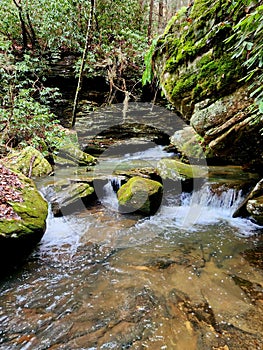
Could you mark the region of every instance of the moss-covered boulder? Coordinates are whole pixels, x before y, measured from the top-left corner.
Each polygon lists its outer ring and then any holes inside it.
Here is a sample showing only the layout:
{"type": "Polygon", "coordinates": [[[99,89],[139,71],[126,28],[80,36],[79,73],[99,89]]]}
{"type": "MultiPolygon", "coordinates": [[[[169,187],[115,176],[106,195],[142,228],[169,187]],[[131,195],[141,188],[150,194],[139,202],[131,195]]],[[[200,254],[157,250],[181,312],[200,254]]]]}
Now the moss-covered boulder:
{"type": "MultiPolygon", "coordinates": [[[[233,52],[232,47],[237,44],[235,36],[231,41],[226,41],[234,33],[233,28],[238,22],[257,6],[255,1],[249,8],[241,1],[236,1],[231,3],[227,0],[218,1],[208,0],[194,0],[189,6],[182,9],[172,18],[163,35],[159,37],[153,50],[152,63],[154,73],[167,99],[181,114],[184,120],[190,123],[199,136],[206,156],[215,158],[236,164],[252,162],[260,167],[263,163],[263,139],[260,131],[263,126],[263,119],[249,107],[255,100],[250,96],[251,92],[243,78],[246,74],[244,63],[250,52],[245,50],[240,56],[233,59],[233,52]]],[[[257,87],[257,72],[252,76],[257,87]]]]}
{"type": "Polygon", "coordinates": [[[65,135],[63,141],[60,145],[60,150],[54,156],[54,161],[56,166],[77,166],[75,165],[84,166],[88,166],[96,164],[96,158],[89,154],[81,150],[79,145],[77,132],[73,130],[66,130],[65,135]]]}
{"type": "Polygon", "coordinates": [[[57,155],[54,156],[55,165],[58,166],[77,166],[75,165],[84,166],[88,166],[96,164],[96,158],[91,155],[80,150],[78,146],[72,143],[68,143],[63,145],[57,155]]]}
{"type": "Polygon", "coordinates": [[[195,131],[193,127],[189,126],[186,126],[182,129],[177,131],[171,136],[170,140],[172,145],[176,146],[177,151],[179,151],[182,157],[185,157],[194,159],[198,159],[213,158],[213,152],[209,147],[203,148],[202,145],[203,138],[195,131]]]}
{"type": "Polygon", "coordinates": [[[157,167],[158,170],[163,180],[164,179],[168,179],[176,181],[180,180],[195,179],[202,179],[206,178],[208,174],[208,170],[206,166],[202,166],[186,164],[174,159],[172,159],[166,158],[168,159],[163,159],[158,162],[157,167]]]}
{"type": "Polygon", "coordinates": [[[20,173],[15,172],[1,166],[0,178],[1,176],[0,201],[0,259],[10,263],[15,262],[20,257],[27,253],[41,238],[45,232],[46,224],[46,220],[48,213],[48,205],[36,188],[32,180],[20,173]]]}
{"type": "Polygon", "coordinates": [[[29,146],[20,151],[14,151],[9,154],[2,162],[8,167],[14,170],[22,173],[26,176],[32,176],[36,177],[50,174],[53,170],[51,165],[38,150],[31,146],[29,146]]]}
{"type": "Polygon", "coordinates": [[[94,197],[94,189],[89,183],[83,182],[77,182],[71,183],[66,180],[62,180],[51,186],[47,191],[48,193],[47,197],[51,205],[52,211],[55,216],[60,216],[72,213],[80,210],[90,203],[90,202],[94,197]]]}
{"type": "Polygon", "coordinates": [[[136,176],[131,178],[128,182],[121,186],[117,193],[117,196],[119,204],[119,210],[124,213],[130,213],[137,212],[141,213],[145,215],[151,215],[155,213],[158,209],[161,203],[162,199],[163,188],[162,184],[156,181],[136,176]]]}

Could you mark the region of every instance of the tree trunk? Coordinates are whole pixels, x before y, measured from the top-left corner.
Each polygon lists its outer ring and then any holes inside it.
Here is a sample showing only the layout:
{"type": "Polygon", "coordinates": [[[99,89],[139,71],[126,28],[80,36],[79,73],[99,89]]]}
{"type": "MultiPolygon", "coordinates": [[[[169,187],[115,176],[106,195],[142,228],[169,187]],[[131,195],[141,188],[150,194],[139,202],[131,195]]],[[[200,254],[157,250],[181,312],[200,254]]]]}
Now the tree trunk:
{"type": "Polygon", "coordinates": [[[149,16],[148,27],[148,32],[147,37],[148,35],[148,40],[149,44],[151,42],[152,32],[153,16],[154,0],[150,0],[149,16]]]}
{"type": "Polygon", "coordinates": [[[89,17],[87,30],[86,34],[84,51],[83,52],[81,64],[79,72],[77,88],[76,89],[74,101],[73,106],[71,128],[74,128],[76,120],[77,105],[78,105],[79,96],[81,89],[82,85],[85,62],[88,50],[88,48],[90,44],[90,34],[92,26],[94,14],[95,6],[95,0],[91,0],[91,5],[89,17]]]}
{"type": "Polygon", "coordinates": [[[159,0],[159,6],[158,21],[158,32],[161,33],[163,29],[163,25],[164,9],[164,2],[163,0],[159,0]]]}
{"type": "Polygon", "coordinates": [[[14,3],[18,10],[19,19],[20,21],[21,31],[23,43],[23,50],[25,50],[27,48],[28,44],[28,35],[25,22],[23,18],[22,7],[20,4],[19,0],[13,0],[14,3]]]}

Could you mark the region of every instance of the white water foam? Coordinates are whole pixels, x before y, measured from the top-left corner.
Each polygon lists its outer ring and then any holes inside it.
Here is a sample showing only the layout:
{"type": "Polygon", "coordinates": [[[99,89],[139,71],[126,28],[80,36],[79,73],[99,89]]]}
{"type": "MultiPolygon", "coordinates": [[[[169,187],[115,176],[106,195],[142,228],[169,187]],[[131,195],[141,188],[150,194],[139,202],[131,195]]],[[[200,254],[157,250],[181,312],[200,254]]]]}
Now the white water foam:
{"type": "Polygon", "coordinates": [[[240,218],[233,218],[232,215],[242,201],[243,199],[240,191],[233,189],[228,189],[218,193],[211,191],[211,187],[210,184],[205,184],[200,190],[193,193],[183,193],[182,192],[179,205],[177,199],[176,203],[171,202],[167,205],[163,205],[155,216],[153,216],[148,220],[142,221],[137,225],[153,225],[160,228],[181,229],[188,233],[203,230],[204,226],[221,224],[224,223],[234,228],[238,235],[243,236],[250,236],[255,234],[261,227],[255,224],[248,219],[240,218]]]}

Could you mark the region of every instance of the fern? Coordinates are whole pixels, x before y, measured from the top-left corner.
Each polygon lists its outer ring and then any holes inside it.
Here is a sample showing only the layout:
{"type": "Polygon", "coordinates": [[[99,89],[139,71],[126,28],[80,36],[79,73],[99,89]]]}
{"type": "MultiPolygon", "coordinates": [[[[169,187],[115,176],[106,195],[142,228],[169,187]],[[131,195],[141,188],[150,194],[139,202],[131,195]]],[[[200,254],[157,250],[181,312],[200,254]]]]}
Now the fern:
{"type": "MultiPolygon", "coordinates": [[[[249,87],[251,91],[251,97],[254,97],[259,112],[263,113],[263,53],[263,24],[262,20],[263,12],[263,5],[258,4],[253,11],[241,19],[234,27],[234,34],[225,41],[229,44],[234,38],[235,42],[231,48],[233,52],[232,58],[237,58],[242,56],[242,55],[247,57],[243,64],[247,69],[247,74],[240,80],[243,80],[250,83],[249,87]]],[[[250,4],[253,5],[254,1],[250,1],[250,4]]]]}
{"type": "Polygon", "coordinates": [[[153,75],[152,62],[152,57],[155,50],[157,40],[153,40],[153,41],[148,51],[145,55],[144,60],[145,65],[145,69],[142,76],[142,84],[143,86],[147,84],[148,82],[149,84],[152,82],[154,74],[153,75]]]}

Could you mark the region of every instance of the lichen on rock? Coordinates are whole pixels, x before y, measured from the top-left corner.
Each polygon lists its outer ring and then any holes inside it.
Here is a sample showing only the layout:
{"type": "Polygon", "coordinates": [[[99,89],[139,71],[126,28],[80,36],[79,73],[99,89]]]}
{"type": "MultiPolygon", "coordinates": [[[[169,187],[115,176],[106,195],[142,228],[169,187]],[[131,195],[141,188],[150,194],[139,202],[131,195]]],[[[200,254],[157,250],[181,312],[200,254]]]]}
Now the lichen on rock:
{"type": "Polygon", "coordinates": [[[78,165],[83,166],[87,166],[96,164],[96,158],[89,154],[81,150],[78,141],[78,137],[77,133],[73,130],[67,130],[64,139],[58,152],[54,156],[54,161],[56,166],[74,166],[78,165]]]}
{"type": "Polygon", "coordinates": [[[71,182],[66,180],[62,180],[55,183],[46,191],[50,193],[46,196],[51,204],[52,213],[56,216],[60,216],[75,212],[80,210],[84,208],[87,203],[89,203],[90,199],[93,198],[94,190],[90,183],[84,182],[71,182]]]}

